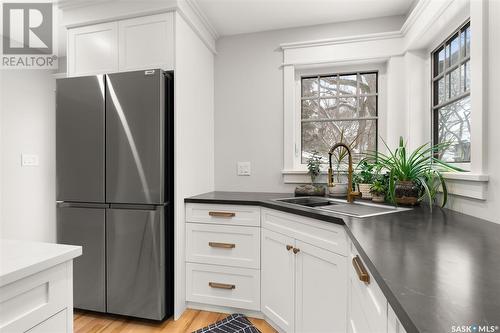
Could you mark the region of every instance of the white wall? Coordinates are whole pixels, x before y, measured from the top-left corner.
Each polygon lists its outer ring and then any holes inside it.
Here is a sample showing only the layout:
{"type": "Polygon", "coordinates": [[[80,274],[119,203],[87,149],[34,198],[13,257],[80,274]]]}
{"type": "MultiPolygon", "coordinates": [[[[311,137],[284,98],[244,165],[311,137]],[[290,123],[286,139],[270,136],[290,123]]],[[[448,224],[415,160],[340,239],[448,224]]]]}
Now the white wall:
{"type": "Polygon", "coordinates": [[[403,17],[387,18],[273,31],[224,37],[217,41],[217,53],[215,61],[215,186],[217,190],[244,191],[260,191],[275,192],[292,191],[295,186],[283,183],[281,171],[283,167],[283,77],[281,65],[283,61],[283,55],[279,47],[281,43],[329,38],[399,30],[403,22],[403,17]],[[236,176],[237,161],[250,161],[252,165],[252,176],[236,176]]]}
{"type": "Polygon", "coordinates": [[[1,75],[2,79],[1,120],[0,139],[1,169],[1,196],[2,204],[0,213],[1,235],[5,238],[45,241],[55,241],[55,100],[54,96],[55,82],[50,71],[44,70],[4,70],[1,75]],[[21,153],[35,154],[39,155],[39,167],[21,167],[21,153]]]}
{"type": "Polygon", "coordinates": [[[175,237],[176,241],[175,258],[175,313],[176,319],[181,315],[185,307],[185,245],[184,198],[214,190],[214,58],[213,54],[193,31],[182,17],[177,13],[175,17],[175,28],[176,32],[175,47],[175,197],[175,237]]]}

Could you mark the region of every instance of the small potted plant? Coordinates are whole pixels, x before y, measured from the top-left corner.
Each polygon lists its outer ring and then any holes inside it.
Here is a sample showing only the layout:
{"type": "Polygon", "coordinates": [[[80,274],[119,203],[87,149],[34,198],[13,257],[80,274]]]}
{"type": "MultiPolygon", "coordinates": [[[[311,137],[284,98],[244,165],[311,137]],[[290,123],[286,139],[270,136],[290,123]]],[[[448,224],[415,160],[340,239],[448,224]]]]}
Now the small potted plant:
{"type": "Polygon", "coordinates": [[[377,177],[373,182],[370,187],[370,192],[372,195],[372,201],[376,202],[381,203],[385,202],[385,195],[387,191],[387,187],[383,177],[377,177]]]}
{"type": "Polygon", "coordinates": [[[311,184],[297,186],[295,190],[295,196],[325,196],[325,186],[315,184],[315,181],[321,172],[321,160],[322,158],[317,151],[313,151],[312,155],[307,161],[308,173],[311,179],[311,184]]]}
{"type": "Polygon", "coordinates": [[[372,199],[372,195],[370,191],[371,186],[374,178],[374,173],[376,166],[373,162],[372,164],[368,159],[362,159],[358,164],[356,168],[358,170],[354,177],[354,183],[356,183],[361,194],[363,199],[372,199]]]}

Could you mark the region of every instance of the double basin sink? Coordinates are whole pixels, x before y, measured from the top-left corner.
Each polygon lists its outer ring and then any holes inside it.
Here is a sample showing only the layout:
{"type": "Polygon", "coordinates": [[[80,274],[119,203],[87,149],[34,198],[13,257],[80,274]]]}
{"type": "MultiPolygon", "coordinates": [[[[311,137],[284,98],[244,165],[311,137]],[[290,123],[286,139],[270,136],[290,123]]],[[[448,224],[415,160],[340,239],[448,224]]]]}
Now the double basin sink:
{"type": "Polygon", "coordinates": [[[292,198],[275,199],[274,201],[280,202],[288,204],[302,206],[324,212],[329,212],[337,214],[361,218],[363,218],[388,214],[409,210],[412,208],[405,208],[372,203],[371,202],[355,201],[353,203],[349,203],[345,200],[339,199],[320,197],[294,197],[292,198]]]}

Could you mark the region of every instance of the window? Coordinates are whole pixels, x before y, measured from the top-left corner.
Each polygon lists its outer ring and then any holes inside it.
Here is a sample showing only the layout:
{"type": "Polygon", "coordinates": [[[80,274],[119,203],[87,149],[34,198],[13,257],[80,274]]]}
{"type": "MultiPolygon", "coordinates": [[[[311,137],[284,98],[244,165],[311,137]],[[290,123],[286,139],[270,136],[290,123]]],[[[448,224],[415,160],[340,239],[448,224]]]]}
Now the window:
{"type": "Polygon", "coordinates": [[[450,144],[448,148],[439,152],[438,157],[446,162],[453,163],[467,163],[471,161],[471,129],[470,70],[470,22],[467,22],[455,32],[432,53],[432,74],[433,96],[432,100],[433,122],[433,140],[434,144],[446,142],[450,144]]]}
{"type": "Polygon", "coordinates": [[[368,151],[373,151],[377,149],[378,94],[378,72],[357,72],[359,73],[324,75],[301,78],[301,161],[304,165],[315,150],[323,156],[323,162],[328,163],[328,151],[336,143],[342,141],[352,147],[354,161],[359,161],[361,153],[368,151]]]}

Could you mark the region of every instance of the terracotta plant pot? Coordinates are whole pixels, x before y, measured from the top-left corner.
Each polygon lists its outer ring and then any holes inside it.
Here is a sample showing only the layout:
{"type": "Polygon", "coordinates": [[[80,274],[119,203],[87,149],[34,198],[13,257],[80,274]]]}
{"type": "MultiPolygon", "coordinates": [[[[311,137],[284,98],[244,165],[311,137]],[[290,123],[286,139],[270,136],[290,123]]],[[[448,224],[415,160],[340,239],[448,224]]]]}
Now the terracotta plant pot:
{"type": "Polygon", "coordinates": [[[363,199],[372,199],[372,194],[370,193],[370,189],[372,184],[368,184],[362,183],[363,184],[358,184],[359,190],[361,193],[362,200],[363,199]]]}
{"type": "Polygon", "coordinates": [[[295,196],[325,196],[325,187],[321,185],[314,185],[308,184],[306,185],[301,185],[296,187],[295,190],[295,196]]]}
{"type": "Polygon", "coordinates": [[[347,183],[335,183],[334,186],[330,187],[328,187],[328,192],[329,196],[334,197],[346,197],[347,195],[347,190],[348,186],[347,183]]]}
{"type": "Polygon", "coordinates": [[[412,181],[397,181],[395,185],[395,200],[397,204],[413,206],[418,205],[419,190],[417,185],[412,181]]]}
{"type": "Polygon", "coordinates": [[[374,202],[381,203],[385,202],[385,195],[383,194],[377,194],[373,193],[372,196],[372,201],[374,202]]]}

